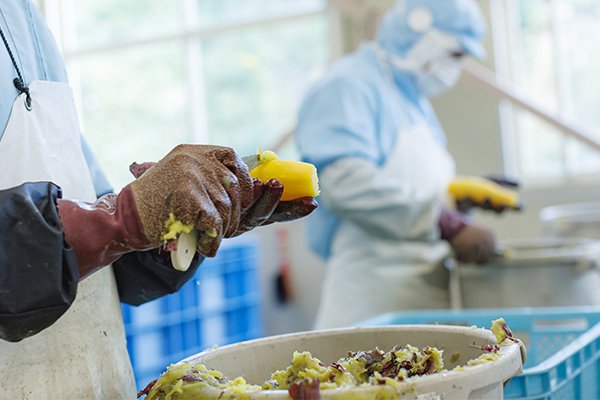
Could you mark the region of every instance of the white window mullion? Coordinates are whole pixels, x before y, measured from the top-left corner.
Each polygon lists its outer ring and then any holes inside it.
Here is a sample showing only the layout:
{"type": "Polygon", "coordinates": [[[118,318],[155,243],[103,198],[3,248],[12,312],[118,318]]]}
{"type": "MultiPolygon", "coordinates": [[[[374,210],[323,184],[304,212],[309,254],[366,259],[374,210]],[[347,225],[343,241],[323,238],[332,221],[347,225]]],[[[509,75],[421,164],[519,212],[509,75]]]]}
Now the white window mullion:
{"type": "Polygon", "coordinates": [[[189,103],[188,108],[190,132],[190,138],[192,142],[199,143],[208,143],[209,139],[208,128],[208,119],[206,103],[206,92],[204,83],[203,64],[203,53],[201,43],[201,38],[192,38],[186,41],[187,46],[187,84],[189,103]]]}
{"type": "MultiPolygon", "coordinates": [[[[491,26],[494,56],[494,68],[497,74],[511,80],[513,76],[511,72],[511,53],[509,49],[514,38],[509,33],[515,24],[514,18],[508,16],[508,12],[513,9],[515,0],[489,0],[491,15],[495,16],[492,20],[491,26]]],[[[500,125],[504,172],[511,176],[521,176],[521,171],[516,122],[514,116],[515,110],[511,103],[506,100],[501,100],[499,104],[500,125]]]]}
{"type": "Polygon", "coordinates": [[[328,34],[330,55],[332,60],[340,57],[343,53],[343,36],[342,17],[340,12],[338,8],[330,6],[327,11],[328,25],[328,34]]]}
{"type": "Polygon", "coordinates": [[[53,7],[61,20],[58,26],[61,35],[59,45],[61,47],[70,85],[72,89],[75,100],[75,104],[79,117],[79,121],[82,132],[85,132],[82,104],[81,73],[78,63],[73,58],[69,57],[69,49],[73,49],[77,44],[76,8],[77,6],[75,0],[46,0],[47,4],[47,12],[50,12],[50,3],[53,7]]]}
{"type": "MultiPolygon", "coordinates": [[[[564,4],[563,0],[550,0],[551,13],[552,17],[552,27],[553,41],[555,48],[554,56],[555,72],[556,79],[555,84],[558,102],[557,107],[559,113],[562,117],[569,118],[573,115],[573,107],[571,101],[571,95],[569,72],[569,60],[567,48],[569,44],[565,42],[565,37],[561,20],[564,4]]],[[[564,173],[567,178],[571,179],[577,174],[574,168],[572,146],[574,145],[573,140],[561,134],[562,149],[562,161],[565,169],[564,173]]]]}
{"type": "MultiPolygon", "coordinates": [[[[188,127],[189,131],[188,136],[190,141],[194,143],[208,143],[209,138],[208,129],[208,120],[204,79],[203,53],[202,48],[201,37],[186,35],[185,39],[186,47],[186,64],[187,94],[189,101],[188,106],[188,127]]],[[[183,0],[183,5],[185,24],[185,28],[187,32],[193,32],[198,28],[199,24],[197,0],[183,0]]]]}
{"type": "MultiPolygon", "coordinates": [[[[566,66],[563,59],[563,44],[560,20],[560,1],[554,0],[550,0],[552,24],[552,32],[554,49],[555,87],[557,94],[557,103],[556,105],[559,115],[566,116],[570,114],[570,110],[565,102],[564,96],[566,80],[563,78],[568,74],[565,69],[566,66]]],[[[568,179],[573,176],[569,154],[569,139],[561,134],[562,160],[561,161],[564,168],[563,174],[568,179]]]]}
{"type": "Polygon", "coordinates": [[[572,97],[572,86],[569,72],[570,68],[570,58],[568,52],[569,47],[573,47],[573,43],[567,43],[563,25],[561,21],[564,14],[564,7],[567,6],[563,0],[551,0],[553,32],[553,40],[556,49],[554,62],[556,67],[556,87],[558,95],[558,106],[561,114],[565,117],[571,116],[573,111],[573,106],[571,101],[572,97]]]}
{"type": "Polygon", "coordinates": [[[63,52],[63,19],[61,15],[61,9],[60,0],[43,0],[38,3],[41,12],[44,18],[56,41],[60,51],[63,52]]]}
{"type": "Polygon", "coordinates": [[[77,9],[77,2],[74,0],[59,0],[60,10],[62,22],[61,26],[62,30],[62,45],[65,56],[68,56],[78,45],[77,36],[77,19],[76,15],[77,9]]]}

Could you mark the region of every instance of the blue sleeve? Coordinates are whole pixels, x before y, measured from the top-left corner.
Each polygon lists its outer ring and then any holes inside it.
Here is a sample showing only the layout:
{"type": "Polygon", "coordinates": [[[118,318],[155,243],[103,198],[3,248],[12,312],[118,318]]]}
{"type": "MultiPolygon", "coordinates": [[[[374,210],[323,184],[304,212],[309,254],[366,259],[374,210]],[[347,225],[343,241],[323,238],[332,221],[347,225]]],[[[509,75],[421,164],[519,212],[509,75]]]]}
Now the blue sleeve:
{"type": "Polygon", "coordinates": [[[350,157],[358,157],[366,159],[377,165],[382,162],[382,154],[378,137],[377,118],[377,104],[375,96],[368,89],[368,84],[353,80],[338,78],[325,82],[312,90],[304,101],[299,113],[296,131],[296,142],[305,161],[315,164],[319,170],[340,159],[350,157]]]}
{"type": "Polygon", "coordinates": [[[113,192],[113,189],[101,168],[96,158],[83,136],[81,136],[81,142],[82,150],[92,178],[97,198],[105,194],[113,192]]]}

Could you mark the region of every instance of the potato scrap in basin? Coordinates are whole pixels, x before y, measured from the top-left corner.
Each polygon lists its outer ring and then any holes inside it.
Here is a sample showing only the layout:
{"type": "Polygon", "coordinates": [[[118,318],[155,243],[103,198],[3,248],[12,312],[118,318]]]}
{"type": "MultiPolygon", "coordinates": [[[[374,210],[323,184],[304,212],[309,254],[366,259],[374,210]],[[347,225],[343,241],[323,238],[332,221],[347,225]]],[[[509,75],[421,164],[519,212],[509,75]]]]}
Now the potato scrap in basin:
{"type": "MultiPolygon", "coordinates": [[[[374,350],[353,352],[333,363],[326,365],[309,352],[294,352],[292,361],[286,369],[275,371],[267,381],[260,385],[249,384],[242,376],[229,381],[221,372],[207,368],[204,364],[181,363],[173,365],[156,381],[150,383],[137,397],[147,395],[146,400],[247,399],[251,393],[272,390],[287,390],[291,399],[319,398],[320,390],[343,388],[361,388],[377,386],[383,389],[399,389],[399,383],[423,376],[446,372],[444,365],[443,351],[432,347],[419,348],[408,345],[404,347],[397,346],[386,352],[376,348],[374,350]]],[[[456,367],[453,371],[460,371],[466,368],[498,360],[500,347],[505,341],[516,341],[503,319],[495,321],[492,330],[497,339],[497,343],[482,347],[483,354],[477,358],[469,361],[465,367],[456,367]]],[[[364,397],[354,396],[357,400],[364,397]]],[[[365,400],[373,398],[368,396],[365,400]]]]}

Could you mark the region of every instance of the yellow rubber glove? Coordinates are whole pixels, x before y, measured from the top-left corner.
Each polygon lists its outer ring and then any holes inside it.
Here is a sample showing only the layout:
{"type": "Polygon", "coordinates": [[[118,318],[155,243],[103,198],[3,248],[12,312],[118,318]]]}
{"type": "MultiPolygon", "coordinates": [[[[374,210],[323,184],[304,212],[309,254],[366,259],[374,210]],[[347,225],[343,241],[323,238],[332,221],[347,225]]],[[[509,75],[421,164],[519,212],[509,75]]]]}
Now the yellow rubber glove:
{"type": "Polygon", "coordinates": [[[478,177],[457,177],[449,186],[448,193],[454,198],[458,211],[465,212],[474,207],[477,207],[486,210],[490,210],[501,213],[507,210],[521,210],[522,206],[520,202],[518,193],[514,190],[506,188],[497,183],[492,180],[478,177]]]}

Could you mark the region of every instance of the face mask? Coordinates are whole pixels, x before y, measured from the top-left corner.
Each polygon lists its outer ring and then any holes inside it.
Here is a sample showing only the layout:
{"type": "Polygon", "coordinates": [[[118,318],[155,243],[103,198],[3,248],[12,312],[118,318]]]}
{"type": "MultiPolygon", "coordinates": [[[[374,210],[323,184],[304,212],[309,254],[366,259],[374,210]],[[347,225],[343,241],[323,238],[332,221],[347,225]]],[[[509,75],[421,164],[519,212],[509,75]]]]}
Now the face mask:
{"type": "Polygon", "coordinates": [[[416,74],[417,82],[418,87],[425,96],[430,97],[436,96],[453,87],[459,81],[462,71],[463,65],[461,60],[450,56],[439,60],[429,65],[429,70],[416,74]]]}
{"type": "Polygon", "coordinates": [[[434,96],[439,94],[455,85],[460,77],[462,69],[462,63],[461,58],[455,55],[462,53],[462,48],[455,37],[434,29],[426,33],[404,58],[399,57],[388,53],[387,57],[393,67],[412,73],[416,78],[418,86],[425,96],[434,96]]]}

